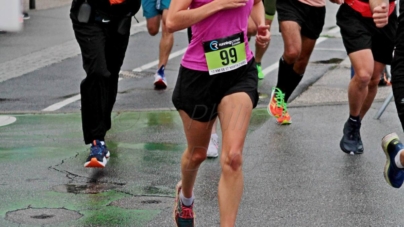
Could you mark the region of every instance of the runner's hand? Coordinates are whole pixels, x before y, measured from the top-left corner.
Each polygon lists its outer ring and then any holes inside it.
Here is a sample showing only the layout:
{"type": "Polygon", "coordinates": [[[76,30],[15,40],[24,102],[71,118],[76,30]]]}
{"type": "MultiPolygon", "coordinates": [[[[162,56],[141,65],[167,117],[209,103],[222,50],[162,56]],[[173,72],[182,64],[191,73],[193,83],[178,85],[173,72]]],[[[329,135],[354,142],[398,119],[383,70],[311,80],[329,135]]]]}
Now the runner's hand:
{"type": "Polygon", "coordinates": [[[344,3],[344,0],[330,0],[332,3],[339,4],[339,5],[344,3]]]}
{"type": "Polygon", "coordinates": [[[220,4],[222,10],[227,9],[237,8],[240,7],[245,6],[248,1],[249,0],[213,0],[216,2],[220,4]]]}
{"type": "Polygon", "coordinates": [[[383,2],[381,5],[377,6],[373,9],[373,19],[376,25],[376,27],[381,28],[388,24],[388,12],[389,10],[387,4],[383,2]]]}
{"type": "Polygon", "coordinates": [[[256,41],[260,46],[265,47],[269,44],[270,38],[269,25],[259,25],[257,29],[256,41]]]}

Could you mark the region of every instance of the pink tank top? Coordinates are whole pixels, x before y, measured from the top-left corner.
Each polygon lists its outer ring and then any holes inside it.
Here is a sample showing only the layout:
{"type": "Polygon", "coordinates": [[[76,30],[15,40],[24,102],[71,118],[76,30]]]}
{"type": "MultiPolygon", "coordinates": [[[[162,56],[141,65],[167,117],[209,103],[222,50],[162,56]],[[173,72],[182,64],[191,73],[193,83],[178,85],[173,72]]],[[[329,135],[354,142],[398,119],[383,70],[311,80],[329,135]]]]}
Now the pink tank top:
{"type": "MultiPolygon", "coordinates": [[[[204,71],[208,71],[207,61],[205,56],[204,43],[205,42],[226,37],[243,32],[245,47],[247,61],[251,60],[253,56],[252,52],[249,48],[247,37],[247,32],[248,20],[254,1],[255,0],[249,0],[246,5],[246,6],[233,9],[219,11],[207,18],[197,23],[192,26],[192,39],[182,59],[181,65],[192,70],[204,71]]],[[[190,9],[197,8],[212,1],[213,0],[193,0],[190,6],[190,9]]]]}

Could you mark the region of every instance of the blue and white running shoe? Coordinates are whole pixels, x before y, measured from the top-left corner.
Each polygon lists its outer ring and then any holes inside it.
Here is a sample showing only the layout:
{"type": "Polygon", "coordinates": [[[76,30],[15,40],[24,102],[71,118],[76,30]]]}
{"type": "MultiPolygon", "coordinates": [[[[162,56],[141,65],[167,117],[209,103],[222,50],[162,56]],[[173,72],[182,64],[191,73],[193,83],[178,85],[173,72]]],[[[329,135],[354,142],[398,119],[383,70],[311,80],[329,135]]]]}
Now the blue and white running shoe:
{"type": "Polygon", "coordinates": [[[106,165],[110,156],[110,153],[105,145],[101,144],[102,143],[98,140],[94,140],[91,146],[90,150],[90,154],[87,159],[84,165],[84,167],[89,168],[104,168],[106,165]]]}
{"type": "Polygon", "coordinates": [[[154,77],[155,77],[154,83],[155,89],[166,89],[167,87],[167,82],[164,73],[164,65],[162,65],[158,71],[156,73],[154,77]]]}
{"type": "Polygon", "coordinates": [[[395,188],[400,188],[403,183],[404,179],[404,170],[397,167],[395,162],[395,158],[399,151],[403,149],[404,149],[404,146],[400,141],[396,133],[392,133],[383,137],[382,142],[382,147],[386,156],[386,162],[384,170],[384,177],[389,185],[390,185],[395,188]]]}

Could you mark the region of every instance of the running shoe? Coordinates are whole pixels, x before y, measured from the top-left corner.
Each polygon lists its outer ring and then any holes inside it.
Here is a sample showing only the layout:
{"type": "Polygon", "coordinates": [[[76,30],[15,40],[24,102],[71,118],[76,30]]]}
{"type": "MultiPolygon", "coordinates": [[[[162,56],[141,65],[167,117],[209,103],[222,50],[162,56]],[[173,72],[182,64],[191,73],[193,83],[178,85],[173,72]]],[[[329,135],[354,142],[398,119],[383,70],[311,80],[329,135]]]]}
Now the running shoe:
{"type": "Polygon", "coordinates": [[[218,157],[219,154],[218,153],[219,144],[218,137],[215,133],[214,135],[211,135],[209,144],[207,152],[207,157],[210,158],[214,158],[218,157]]]}
{"type": "Polygon", "coordinates": [[[89,168],[104,168],[106,165],[110,156],[110,153],[105,145],[102,145],[100,141],[98,140],[94,140],[91,146],[90,150],[90,154],[87,159],[84,165],[84,167],[89,168]]]}
{"type": "Polygon", "coordinates": [[[164,66],[163,64],[157,72],[156,72],[155,76],[154,85],[156,89],[165,89],[167,88],[167,84],[166,79],[164,73],[164,66]]]}
{"type": "Polygon", "coordinates": [[[359,133],[358,147],[358,151],[360,154],[364,152],[364,148],[363,143],[361,139],[361,135],[359,133]]]}
{"type": "Polygon", "coordinates": [[[395,159],[395,158],[399,151],[404,149],[403,145],[400,141],[396,133],[392,133],[383,137],[382,142],[382,148],[386,156],[386,162],[384,170],[384,177],[388,184],[395,188],[400,188],[403,183],[404,179],[404,171],[396,166],[395,159]]]}
{"type": "Polygon", "coordinates": [[[177,227],[194,227],[195,225],[195,221],[193,209],[193,204],[190,206],[184,206],[180,199],[180,194],[182,186],[182,181],[179,181],[176,187],[176,193],[175,204],[173,214],[175,222],[177,227]]]}
{"type": "Polygon", "coordinates": [[[278,119],[277,117],[277,123],[281,125],[288,125],[292,123],[291,117],[287,111],[287,107],[286,109],[285,107],[284,112],[278,119]]]}
{"type": "Polygon", "coordinates": [[[22,15],[23,19],[26,20],[30,19],[30,15],[26,12],[23,12],[22,15]]]}
{"type": "Polygon", "coordinates": [[[258,79],[260,80],[264,79],[265,76],[263,72],[262,73],[262,68],[260,63],[257,63],[256,66],[258,73],[258,79]]]}
{"type": "Polygon", "coordinates": [[[357,154],[362,154],[363,152],[363,144],[361,140],[360,131],[361,123],[359,122],[355,123],[348,119],[346,123],[344,125],[343,132],[343,136],[340,142],[340,147],[342,151],[348,154],[354,155],[357,154]]]}
{"type": "Polygon", "coordinates": [[[281,117],[284,113],[284,110],[286,106],[286,104],[284,100],[285,94],[278,88],[275,87],[272,89],[271,98],[267,108],[268,113],[277,118],[281,117]]]}
{"type": "Polygon", "coordinates": [[[388,77],[388,76],[386,72],[386,68],[385,70],[381,75],[380,80],[378,86],[389,86],[391,85],[391,81],[388,77]]]}

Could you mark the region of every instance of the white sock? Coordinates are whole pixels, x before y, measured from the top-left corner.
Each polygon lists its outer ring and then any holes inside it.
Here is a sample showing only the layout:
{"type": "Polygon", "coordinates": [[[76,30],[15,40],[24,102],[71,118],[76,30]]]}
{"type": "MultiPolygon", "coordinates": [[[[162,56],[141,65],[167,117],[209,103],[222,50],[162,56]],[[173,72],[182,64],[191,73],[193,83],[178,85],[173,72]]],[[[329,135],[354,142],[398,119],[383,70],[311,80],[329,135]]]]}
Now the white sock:
{"type": "Polygon", "coordinates": [[[395,157],[395,162],[397,167],[400,168],[404,168],[404,167],[401,162],[400,158],[400,154],[404,151],[404,149],[403,149],[399,151],[395,157]]]}
{"type": "Polygon", "coordinates": [[[183,205],[187,206],[191,206],[193,204],[194,200],[194,198],[193,194],[191,198],[185,198],[185,197],[182,192],[182,191],[181,189],[180,195],[180,199],[183,204],[183,205]]]}

